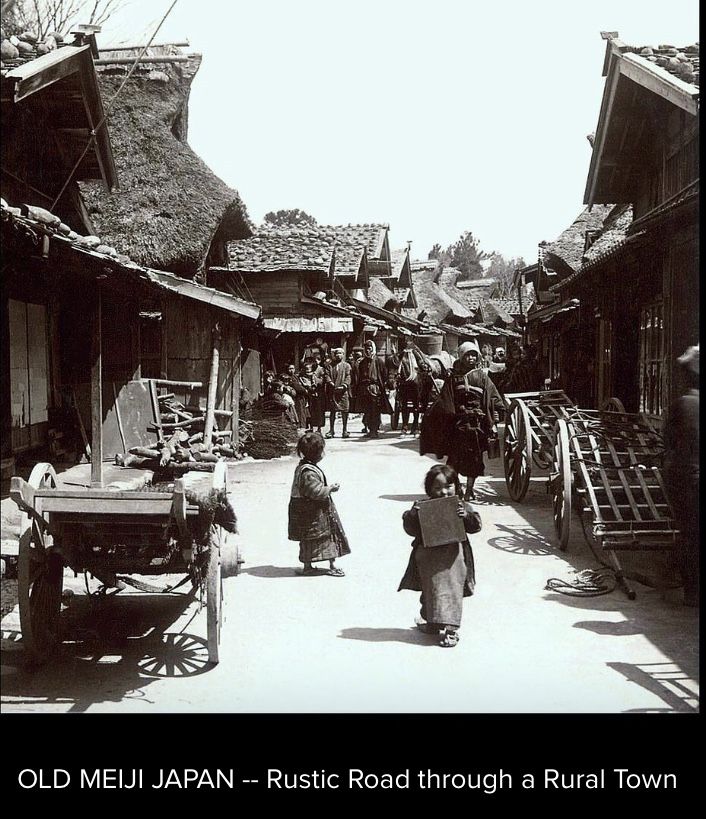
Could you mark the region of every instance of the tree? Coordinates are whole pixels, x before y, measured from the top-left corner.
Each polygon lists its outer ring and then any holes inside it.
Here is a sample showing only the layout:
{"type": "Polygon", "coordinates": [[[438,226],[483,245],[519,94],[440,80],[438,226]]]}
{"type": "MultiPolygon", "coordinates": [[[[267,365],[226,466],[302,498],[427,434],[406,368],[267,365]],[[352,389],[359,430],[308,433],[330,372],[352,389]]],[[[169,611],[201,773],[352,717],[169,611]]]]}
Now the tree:
{"type": "Polygon", "coordinates": [[[497,295],[504,298],[515,297],[516,291],[512,288],[515,271],[525,266],[525,260],[522,257],[506,259],[501,253],[494,252],[488,257],[492,259],[488,274],[489,277],[497,279],[497,295]]]}
{"type": "Polygon", "coordinates": [[[314,226],[318,224],[315,218],[299,208],[293,209],[283,209],[276,212],[268,212],[263,219],[267,223],[278,226],[291,225],[309,225],[314,226]]]}
{"type": "Polygon", "coordinates": [[[119,9],[126,5],[127,0],[3,0],[1,8],[3,29],[7,36],[29,31],[41,41],[51,32],[57,32],[65,36],[73,25],[80,24],[102,25],[119,9]]]}
{"type": "Polygon", "coordinates": [[[471,231],[466,231],[461,236],[448,250],[451,256],[450,264],[461,271],[463,275],[463,279],[468,280],[478,279],[483,277],[483,270],[480,264],[481,260],[488,257],[480,250],[478,240],[474,238],[471,231]]]}

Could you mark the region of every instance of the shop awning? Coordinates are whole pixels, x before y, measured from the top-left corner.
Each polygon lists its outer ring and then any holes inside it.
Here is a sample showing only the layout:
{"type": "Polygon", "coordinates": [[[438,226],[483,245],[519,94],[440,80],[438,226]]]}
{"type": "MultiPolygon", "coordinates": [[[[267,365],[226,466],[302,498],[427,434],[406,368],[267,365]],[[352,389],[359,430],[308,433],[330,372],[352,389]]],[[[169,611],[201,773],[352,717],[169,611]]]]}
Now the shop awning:
{"type": "Polygon", "coordinates": [[[341,317],[277,317],[264,317],[263,322],[265,328],[281,332],[302,333],[330,333],[353,332],[353,318],[341,317]]]}

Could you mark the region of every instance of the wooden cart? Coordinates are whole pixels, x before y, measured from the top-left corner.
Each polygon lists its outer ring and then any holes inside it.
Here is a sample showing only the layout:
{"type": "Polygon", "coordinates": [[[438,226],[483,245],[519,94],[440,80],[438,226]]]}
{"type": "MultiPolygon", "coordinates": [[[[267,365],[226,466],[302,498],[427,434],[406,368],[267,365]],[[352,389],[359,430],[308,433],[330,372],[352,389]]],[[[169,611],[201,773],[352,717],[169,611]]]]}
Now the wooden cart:
{"type": "Polygon", "coordinates": [[[568,546],[573,503],[577,505],[586,541],[597,556],[598,549],[606,553],[615,569],[617,581],[631,600],[636,595],[626,582],[615,550],[671,549],[678,537],[661,474],[664,447],[662,437],[644,416],[622,412],[595,411],[567,408],[564,416],[556,421],[553,433],[554,444],[553,467],[549,482],[553,505],[555,530],[562,550],[568,546]]]}
{"type": "MultiPolygon", "coordinates": [[[[60,620],[64,569],[66,565],[76,572],[88,572],[103,584],[103,590],[132,587],[149,592],[172,591],[169,587],[158,587],[133,576],[186,573],[194,588],[199,590],[207,608],[207,641],[209,662],[218,663],[222,609],[221,547],[226,532],[214,524],[205,529],[198,506],[187,503],[188,475],[175,481],[172,492],[149,486],[152,475],[148,470],[114,469],[110,476],[120,479],[117,485],[96,488],[75,486],[81,467],[76,467],[58,476],[50,464],[40,463],[35,466],[28,481],[13,476],[11,484],[11,496],[23,511],[20,536],[18,568],[18,595],[23,645],[35,661],[46,661],[61,643],[60,620]]],[[[208,483],[208,489],[226,490],[226,464],[220,461],[212,474],[195,473],[208,483]]]]}
{"type": "MultiPolygon", "coordinates": [[[[509,393],[504,396],[510,402],[507,412],[504,435],[503,458],[506,482],[510,496],[515,502],[521,502],[526,495],[533,469],[550,470],[554,461],[555,437],[555,426],[558,419],[566,419],[576,406],[563,390],[549,390],[539,392],[509,393]]],[[[624,407],[618,398],[610,398],[602,409],[624,412],[624,407]]]]}

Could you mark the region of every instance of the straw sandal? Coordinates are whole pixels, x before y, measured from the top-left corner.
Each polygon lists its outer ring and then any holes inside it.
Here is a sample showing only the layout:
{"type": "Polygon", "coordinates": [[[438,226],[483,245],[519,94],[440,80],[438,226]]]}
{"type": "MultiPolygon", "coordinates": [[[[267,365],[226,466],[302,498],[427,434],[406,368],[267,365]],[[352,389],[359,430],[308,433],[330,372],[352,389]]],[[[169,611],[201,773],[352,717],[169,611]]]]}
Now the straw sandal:
{"type": "Polygon", "coordinates": [[[345,572],[341,569],[337,567],[330,567],[326,572],[327,575],[335,577],[341,577],[345,576],[345,572]]]}
{"type": "Polygon", "coordinates": [[[458,632],[454,630],[448,630],[448,629],[443,632],[442,638],[439,643],[439,646],[444,647],[455,647],[458,643],[460,638],[458,632]]]}

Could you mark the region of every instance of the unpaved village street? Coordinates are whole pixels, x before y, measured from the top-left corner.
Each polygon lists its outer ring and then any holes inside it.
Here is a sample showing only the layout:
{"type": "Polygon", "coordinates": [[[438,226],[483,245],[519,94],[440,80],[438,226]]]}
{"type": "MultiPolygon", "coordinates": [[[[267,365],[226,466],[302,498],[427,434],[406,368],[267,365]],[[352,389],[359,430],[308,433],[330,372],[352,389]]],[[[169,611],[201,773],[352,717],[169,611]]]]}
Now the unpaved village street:
{"type": "Polygon", "coordinates": [[[329,441],[322,466],[330,482],[342,484],[336,500],[353,552],[338,562],[346,577],[296,575],[298,545],[287,540],[287,507],[295,457],[230,465],[231,492],[238,517],[244,562],[240,576],[225,579],[225,611],[220,664],[210,668],[205,660],[206,613],[184,595],[121,594],[89,605],[81,578],[67,577],[65,585],[76,592],[65,614],[68,639],[54,663],[35,670],[24,667],[17,608],[3,619],[2,701],[5,712],[206,712],[583,712],[694,711],[698,709],[698,610],[684,607],[673,591],[634,584],[638,598],[632,602],[618,589],[605,596],[577,599],[544,590],[548,577],[569,579],[571,569],[596,566],[575,520],[567,553],[556,550],[545,477],[534,478],[524,505],[509,502],[500,459],[492,462],[491,474],[478,482],[483,531],[471,537],[477,569],[477,593],[465,601],[460,644],[444,650],[414,627],[419,595],[396,590],[409,556],[410,538],[402,531],[401,514],[422,496],[421,483],[432,459],[418,456],[416,439],[387,432],[378,440],[361,440],[355,424],[352,439],[329,441]]]}

